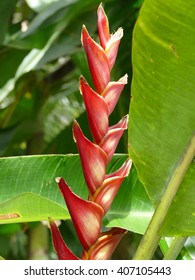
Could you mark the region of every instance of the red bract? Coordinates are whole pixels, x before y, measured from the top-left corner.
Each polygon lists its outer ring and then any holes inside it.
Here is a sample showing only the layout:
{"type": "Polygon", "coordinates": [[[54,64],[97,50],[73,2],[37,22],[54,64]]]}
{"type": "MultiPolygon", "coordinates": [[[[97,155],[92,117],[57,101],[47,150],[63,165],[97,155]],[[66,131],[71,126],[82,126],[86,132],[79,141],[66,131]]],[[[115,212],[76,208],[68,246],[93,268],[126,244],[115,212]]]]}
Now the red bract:
{"type": "Polygon", "coordinates": [[[102,208],[97,204],[93,202],[84,200],[72,192],[66,183],[63,179],[64,178],[56,178],[56,180],[61,191],[63,195],[70,214],[77,233],[79,239],[85,250],[88,250],[94,243],[97,239],[100,232],[101,226],[101,220],[103,216],[104,212],[102,208]],[[91,226],[93,223],[93,231],[91,230],[91,226]]]}
{"type": "Polygon", "coordinates": [[[89,260],[104,260],[109,259],[113,252],[123,236],[125,234],[126,230],[118,228],[114,228],[110,230],[110,231],[102,233],[96,242],[90,249],[88,252],[84,251],[82,257],[82,259],[89,260]]]}
{"type": "Polygon", "coordinates": [[[99,204],[104,210],[104,215],[106,214],[110,207],[116,195],[116,194],[124,179],[124,178],[128,176],[130,168],[131,168],[131,160],[127,160],[119,170],[112,174],[108,175],[107,176],[102,185],[100,188],[98,188],[92,199],[95,203],[99,204]]]}
{"type": "Polygon", "coordinates": [[[56,253],[57,253],[59,261],[60,260],[78,260],[78,259],[66,245],[64,242],[59,230],[57,226],[54,221],[50,218],[49,219],[50,227],[52,234],[52,239],[56,253]]]}
{"type": "Polygon", "coordinates": [[[107,164],[109,163],[114,153],[120,139],[123,134],[124,130],[126,130],[128,125],[128,115],[124,117],[123,117],[117,124],[111,127],[109,127],[108,131],[105,135],[100,144],[100,147],[103,149],[107,156],[107,164]]]}
{"type": "Polygon", "coordinates": [[[98,93],[101,93],[105,88],[109,82],[110,80],[110,67],[108,57],[107,57],[105,52],[102,47],[95,42],[90,36],[85,26],[83,26],[81,40],[82,43],[86,53],[92,79],[95,87],[98,93]]]}
{"type": "Polygon", "coordinates": [[[127,73],[126,75],[119,79],[119,81],[115,82],[109,82],[105,89],[104,90],[101,94],[104,99],[106,103],[108,108],[109,114],[110,115],[114,109],[117,103],[121,93],[125,85],[126,83],[127,85],[127,73]]]}
{"type": "Polygon", "coordinates": [[[108,129],[108,108],[104,98],[91,89],[86,81],[82,76],[80,79],[80,90],[83,96],[84,101],[88,117],[89,124],[92,135],[95,142],[95,143],[99,144],[102,139],[106,133],[108,129]]]}
{"type": "MultiPolygon", "coordinates": [[[[108,20],[101,4],[98,9],[98,29],[100,44],[97,44],[90,36],[84,25],[82,30],[81,39],[86,54],[91,75],[95,90],[90,87],[85,79],[81,75],[80,80],[80,91],[83,97],[93,142],[85,137],[78,123],[74,120],[73,127],[73,136],[77,146],[80,158],[85,181],[89,191],[88,200],[84,200],[72,192],[63,178],[57,178],[58,185],[64,198],[72,220],[79,239],[83,247],[82,259],[90,260],[93,259],[108,259],[127,230],[118,228],[114,228],[107,232],[101,232],[102,219],[109,209],[125,177],[128,177],[132,162],[128,158],[123,165],[116,171],[110,174],[106,174],[106,169],[108,164],[112,158],[121,137],[128,126],[128,116],[124,116],[116,125],[109,126],[109,116],[113,111],[124,87],[127,82],[127,75],[125,75],[116,82],[110,80],[110,73],[115,61],[121,37],[123,36],[123,31],[120,27],[114,35],[110,34],[108,20]]],[[[54,246],[59,259],[78,259],[65,244],[55,223],[50,220],[50,224],[54,246]]]]}
{"type": "Polygon", "coordinates": [[[102,5],[100,5],[98,9],[97,16],[98,14],[98,31],[99,35],[100,43],[102,47],[105,51],[107,57],[109,61],[110,70],[110,72],[115,62],[121,38],[123,37],[123,30],[124,29],[120,28],[113,34],[108,34],[110,33],[109,28],[109,23],[106,15],[103,9],[102,5]]]}
{"type": "Polygon", "coordinates": [[[120,41],[123,36],[123,29],[121,28],[117,30],[117,32],[112,35],[106,46],[105,51],[106,54],[109,61],[110,69],[111,70],[113,68],[116,58],[120,41]]]}
{"type": "Polygon", "coordinates": [[[98,30],[101,47],[102,46],[105,50],[106,46],[106,45],[110,38],[109,23],[107,17],[101,4],[100,5],[97,10],[98,20],[98,30]]]}
{"type": "Polygon", "coordinates": [[[120,177],[127,177],[130,171],[132,165],[132,161],[131,159],[127,159],[119,169],[112,173],[106,175],[105,178],[106,179],[119,176],[120,177]]]}
{"type": "Polygon", "coordinates": [[[105,152],[97,145],[89,141],[83,134],[77,122],[75,121],[73,125],[73,135],[77,145],[81,160],[81,162],[85,179],[86,182],[90,192],[91,193],[93,194],[96,190],[102,183],[105,177],[106,170],[107,156],[105,152]]]}

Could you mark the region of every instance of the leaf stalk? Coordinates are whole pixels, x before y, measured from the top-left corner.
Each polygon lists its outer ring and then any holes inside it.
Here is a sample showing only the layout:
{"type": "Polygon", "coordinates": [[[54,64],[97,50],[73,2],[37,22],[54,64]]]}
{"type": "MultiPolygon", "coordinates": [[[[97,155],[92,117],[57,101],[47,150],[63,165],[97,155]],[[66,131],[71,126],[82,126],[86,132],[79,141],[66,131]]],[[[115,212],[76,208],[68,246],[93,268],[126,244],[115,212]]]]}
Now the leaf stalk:
{"type": "Polygon", "coordinates": [[[193,134],[187,147],[185,151],[180,158],[175,168],[164,192],[156,208],[151,220],[145,233],[138,247],[133,259],[136,260],[144,260],[152,258],[158,246],[161,237],[159,233],[160,227],[161,229],[162,224],[165,219],[168,212],[170,206],[174,198],[183,179],[187,170],[195,155],[195,134],[193,134]]]}
{"type": "Polygon", "coordinates": [[[176,236],[178,237],[175,237],[171,245],[165,255],[163,259],[164,260],[175,260],[178,256],[184,245],[188,237],[184,236],[186,237],[180,236],[176,236]]]}

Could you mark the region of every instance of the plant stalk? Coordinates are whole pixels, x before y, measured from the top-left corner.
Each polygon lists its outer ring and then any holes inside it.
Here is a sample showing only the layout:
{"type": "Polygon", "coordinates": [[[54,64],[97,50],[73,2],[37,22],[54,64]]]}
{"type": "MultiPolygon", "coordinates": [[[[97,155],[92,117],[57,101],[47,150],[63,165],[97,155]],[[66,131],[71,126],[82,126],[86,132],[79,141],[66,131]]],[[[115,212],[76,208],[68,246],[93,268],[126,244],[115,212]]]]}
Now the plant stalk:
{"type": "Polygon", "coordinates": [[[30,229],[29,238],[29,259],[32,260],[45,260],[49,259],[48,252],[49,251],[48,246],[49,243],[48,238],[48,228],[44,225],[42,223],[38,223],[35,228],[30,229]]]}
{"type": "Polygon", "coordinates": [[[144,260],[152,258],[158,246],[161,237],[159,234],[159,230],[166,216],[173,199],[175,196],[181,183],[186,172],[189,166],[195,155],[195,135],[193,135],[185,151],[181,157],[168,183],[167,187],[162,196],[161,199],[156,208],[152,218],[144,235],[140,243],[133,259],[136,260],[144,260]]]}
{"type": "Polygon", "coordinates": [[[165,255],[163,259],[164,260],[175,260],[179,254],[185,243],[185,241],[186,241],[188,237],[178,236],[179,237],[175,237],[171,245],[165,255]]]}

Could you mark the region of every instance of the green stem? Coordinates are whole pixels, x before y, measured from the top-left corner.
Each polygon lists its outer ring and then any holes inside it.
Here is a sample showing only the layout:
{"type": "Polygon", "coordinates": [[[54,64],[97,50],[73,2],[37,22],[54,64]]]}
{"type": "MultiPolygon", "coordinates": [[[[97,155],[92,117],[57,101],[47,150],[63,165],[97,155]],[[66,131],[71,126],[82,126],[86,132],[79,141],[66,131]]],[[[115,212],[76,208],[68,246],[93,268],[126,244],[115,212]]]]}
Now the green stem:
{"type": "Polygon", "coordinates": [[[48,234],[48,228],[41,223],[38,223],[34,228],[30,229],[29,238],[29,259],[32,260],[44,260],[49,258],[48,255],[48,245],[49,241],[48,240],[49,235],[48,234]]]}
{"type": "Polygon", "coordinates": [[[16,98],[14,102],[11,104],[7,110],[7,111],[1,124],[1,127],[4,128],[7,126],[13,114],[15,109],[17,106],[19,101],[22,96],[23,93],[21,92],[18,94],[16,94],[16,98]]]}
{"type": "Polygon", "coordinates": [[[190,164],[194,157],[195,153],[195,135],[193,135],[190,142],[181,158],[180,159],[176,167],[171,176],[166,189],[163,194],[159,203],[156,208],[152,218],[146,231],[139,245],[134,257],[135,260],[140,260],[151,259],[156,250],[161,237],[158,234],[160,228],[165,218],[173,199],[175,196],[185,174],[190,164]]]}
{"type": "Polygon", "coordinates": [[[187,237],[179,236],[177,237],[175,237],[171,245],[165,255],[163,259],[164,260],[175,260],[179,254],[184,245],[185,241],[186,241],[187,237]]]}

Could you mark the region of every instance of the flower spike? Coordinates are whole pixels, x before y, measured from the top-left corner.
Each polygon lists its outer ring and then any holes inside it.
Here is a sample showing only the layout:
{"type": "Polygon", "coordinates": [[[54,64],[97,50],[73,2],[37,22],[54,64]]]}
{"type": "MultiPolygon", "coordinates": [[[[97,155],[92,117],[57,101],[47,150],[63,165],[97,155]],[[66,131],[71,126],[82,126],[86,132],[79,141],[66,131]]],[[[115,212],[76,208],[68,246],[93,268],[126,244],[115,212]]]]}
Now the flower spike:
{"type": "Polygon", "coordinates": [[[72,192],[66,183],[63,179],[64,178],[56,178],[59,187],[62,194],[63,195],[74,225],[79,239],[85,250],[87,250],[94,244],[97,239],[100,232],[101,226],[101,220],[103,216],[104,212],[102,208],[97,204],[93,202],[84,200],[72,192]],[[93,231],[91,230],[91,226],[93,223],[93,231]]]}
{"type": "MultiPolygon", "coordinates": [[[[123,117],[116,125],[109,126],[109,116],[113,111],[124,87],[127,82],[127,75],[125,75],[117,81],[110,81],[111,71],[116,58],[120,41],[123,35],[123,29],[119,28],[114,34],[110,34],[108,19],[101,4],[97,10],[98,24],[98,32],[100,44],[97,44],[90,36],[85,26],[83,26],[81,34],[81,41],[85,51],[93,83],[95,89],[92,89],[84,78],[80,76],[80,92],[83,98],[87,114],[90,129],[93,140],[92,142],[85,137],[78,123],[74,120],[73,127],[73,137],[76,143],[80,158],[83,173],[88,190],[88,197],[86,201],[73,193],[63,178],[56,178],[60,190],[64,198],[76,231],[79,239],[83,247],[82,259],[87,260],[95,259],[100,260],[108,259],[125,233],[126,229],[114,228],[106,232],[101,232],[102,222],[103,217],[108,211],[124,179],[129,174],[132,162],[129,158],[119,169],[110,174],[106,174],[107,166],[113,155],[123,133],[127,129],[128,123],[128,115],[123,117]]],[[[68,248],[64,242],[56,225],[51,219],[49,219],[54,247],[59,259],[78,259],[68,248]]]]}

